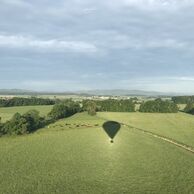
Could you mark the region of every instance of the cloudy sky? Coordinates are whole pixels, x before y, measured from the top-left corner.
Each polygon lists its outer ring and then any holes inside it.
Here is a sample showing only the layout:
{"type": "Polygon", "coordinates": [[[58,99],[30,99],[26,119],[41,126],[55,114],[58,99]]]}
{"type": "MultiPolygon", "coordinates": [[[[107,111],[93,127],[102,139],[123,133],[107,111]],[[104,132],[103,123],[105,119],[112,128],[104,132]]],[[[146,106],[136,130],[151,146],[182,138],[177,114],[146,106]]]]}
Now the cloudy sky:
{"type": "Polygon", "coordinates": [[[59,0],[55,1],[51,0],[0,0],[0,88],[17,88],[44,91],[67,91],[97,89],[128,89],[147,90],[169,92],[179,92],[194,93],[194,0],[59,0]]]}

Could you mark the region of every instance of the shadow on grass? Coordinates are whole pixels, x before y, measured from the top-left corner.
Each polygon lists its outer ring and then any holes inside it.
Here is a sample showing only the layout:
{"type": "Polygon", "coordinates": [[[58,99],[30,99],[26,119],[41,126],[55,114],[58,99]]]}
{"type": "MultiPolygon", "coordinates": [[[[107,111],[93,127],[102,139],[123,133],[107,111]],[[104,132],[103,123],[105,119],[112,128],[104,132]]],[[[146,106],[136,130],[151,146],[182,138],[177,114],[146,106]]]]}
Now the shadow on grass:
{"type": "Polygon", "coordinates": [[[113,143],[113,140],[116,135],[120,129],[121,127],[120,123],[119,123],[115,121],[108,121],[103,124],[103,128],[104,130],[111,139],[111,141],[109,142],[113,143]]]}

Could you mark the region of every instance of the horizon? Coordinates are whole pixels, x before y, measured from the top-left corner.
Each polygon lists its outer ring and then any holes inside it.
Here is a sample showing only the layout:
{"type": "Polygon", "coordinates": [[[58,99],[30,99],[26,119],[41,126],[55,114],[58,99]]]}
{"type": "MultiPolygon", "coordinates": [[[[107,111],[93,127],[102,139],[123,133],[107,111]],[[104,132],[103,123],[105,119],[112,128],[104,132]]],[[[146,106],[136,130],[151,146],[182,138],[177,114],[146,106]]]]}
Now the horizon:
{"type": "Polygon", "coordinates": [[[126,90],[138,90],[159,92],[166,93],[176,93],[193,94],[194,88],[194,35],[191,33],[194,29],[193,19],[194,17],[194,0],[185,0],[181,1],[175,0],[124,0],[118,1],[114,0],[100,1],[81,0],[83,1],[71,0],[61,0],[54,2],[50,0],[46,0],[42,2],[36,0],[27,2],[23,0],[1,0],[0,15],[0,88],[10,89],[15,88],[21,88],[26,90],[62,92],[66,91],[93,90],[126,90]]]}
{"type": "Polygon", "coordinates": [[[77,95],[81,94],[96,95],[113,95],[111,96],[117,95],[116,92],[126,92],[126,94],[120,94],[118,93],[119,96],[126,95],[145,95],[147,96],[152,95],[156,95],[163,96],[161,95],[178,96],[193,96],[194,94],[194,93],[190,93],[172,92],[165,92],[149,90],[139,90],[121,89],[104,89],[78,90],[35,90],[16,88],[7,89],[5,88],[0,88],[0,93],[8,94],[13,92],[13,95],[15,91],[15,94],[24,93],[28,94],[26,93],[49,94],[73,94],[77,95]],[[108,94],[109,91],[109,93],[113,92],[114,93],[115,91],[115,94],[108,94]],[[92,93],[93,92],[95,93],[92,93]]]}

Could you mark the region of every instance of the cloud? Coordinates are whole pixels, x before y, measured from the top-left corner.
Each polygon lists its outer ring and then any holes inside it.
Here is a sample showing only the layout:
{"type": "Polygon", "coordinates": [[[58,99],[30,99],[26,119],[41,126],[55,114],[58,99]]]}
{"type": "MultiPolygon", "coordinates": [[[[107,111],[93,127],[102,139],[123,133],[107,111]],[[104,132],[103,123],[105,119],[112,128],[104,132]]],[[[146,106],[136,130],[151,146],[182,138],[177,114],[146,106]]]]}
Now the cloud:
{"type": "Polygon", "coordinates": [[[87,42],[77,41],[68,41],[55,39],[45,40],[35,39],[30,37],[18,36],[12,36],[0,35],[0,47],[12,48],[17,49],[30,49],[38,51],[42,51],[61,52],[76,52],[87,53],[96,52],[97,50],[96,46],[92,44],[87,42]]]}
{"type": "Polygon", "coordinates": [[[185,77],[172,77],[172,79],[179,81],[193,82],[194,82],[194,77],[187,77],[183,76],[185,77]]]}
{"type": "Polygon", "coordinates": [[[178,10],[182,8],[188,7],[194,4],[193,0],[157,0],[119,0],[121,1],[113,0],[109,0],[109,5],[113,7],[119,7],[117,6],[124,7],[132,7],[137,8],[141,10],[154,11],[163,10],[170,10],[168,11],[178,10]],[[112,5],[111,3],[112,1],[112,5]]]}
{"type": "Polygon", "coordinates": [[[2,3],[9,6],[20,7],[30,7],[31,6],[28,2],[21,0],[1,0],[1,4],[2,3]]]}
{"type": "Polygon", "coordinates": [[[174,38],[162,37],[158,36],[152,37],[141,37],[137,38],[136,36],[125,33],[119,33],[121,32],[110,30],[112,31],[99,31],[93,32],[93,36],[99,39],[96,41],[96,45],[98,45],[107,49],[133,49],[137,50],[144,49],[185,49],[190,47],[190,44],[186,41],[179,40],[174,38]]]}
{"type": "Polygon", "coordinates": [[[162,39],[160,40],[151,40],[139,42],[137,41],[135,45],[133,45],[137,48],[164,48],[179,49],[184,48],[188,45],[186,44],[188,43],[180,41],[173,39],[162,39]]]}
{"type": "Polygon", "coordinates": [[[91,88],[113,88],[163,90],[167,90],[172,83],[170,90],[194,90],[193,78],[194,72],[194,57],[193,53],[194,49],[194,38],[193,34],[194,28],[193,20],[194,16],[194,0],[91,0],[57,0],[59,1],[45,0],[41,1],[37,0],[30,1],[22,0],[0,0],[0,77],[1,83],[0,87],[6,88],[6,86],[17,88],[21,87],[38,89],[42,90],[47,89],[66,90],[77,89],[86,87],[91,88]],[[158,80],[154,77],[158,76],[158,80]],[[15,80],[11,81],[13,77],[15,80]]]}

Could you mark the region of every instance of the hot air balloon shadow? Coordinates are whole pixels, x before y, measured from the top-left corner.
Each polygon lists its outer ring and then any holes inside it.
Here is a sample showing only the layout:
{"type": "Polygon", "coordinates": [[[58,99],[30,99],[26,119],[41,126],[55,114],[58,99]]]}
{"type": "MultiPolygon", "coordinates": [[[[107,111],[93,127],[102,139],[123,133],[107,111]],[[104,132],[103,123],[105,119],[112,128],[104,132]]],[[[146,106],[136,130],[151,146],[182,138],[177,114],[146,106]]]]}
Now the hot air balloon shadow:
{"type": "Polygon", "coordinates": [[[115,121],[108,121],[104,123],[103,126],[104,131],[105,131],[110,138],[112,140],[109,142],[114,143],[114,142],[113,140],[116,135],[120,129],[121,127],[120,123],[119,123],[115,121]]]}

